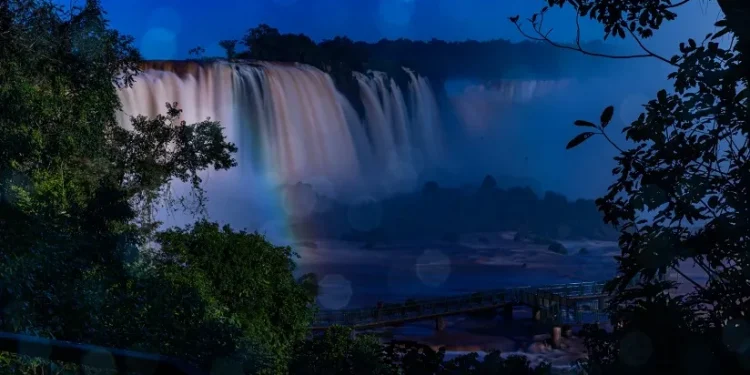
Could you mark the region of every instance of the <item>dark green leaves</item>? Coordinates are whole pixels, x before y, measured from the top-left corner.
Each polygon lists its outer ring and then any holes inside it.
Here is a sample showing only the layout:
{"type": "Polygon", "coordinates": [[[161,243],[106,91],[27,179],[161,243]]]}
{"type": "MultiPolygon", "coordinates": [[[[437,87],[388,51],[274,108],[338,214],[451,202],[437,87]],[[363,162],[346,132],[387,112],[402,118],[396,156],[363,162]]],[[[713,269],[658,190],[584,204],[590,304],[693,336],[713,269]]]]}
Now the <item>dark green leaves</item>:
{"type": "Polygon", "coordinates": [[[662,89],[657,94],[657,98],[660,104],[666,104],[667,100],[667,94],[666,90],[662,89]]]}
{"type": "Polygon", "coordinates": [[[605,108],[600,117],[601,124],[602,128],[606,127],[610,122],[612,119],[614,112],[614,107],[612,106],[607,106],[609,107],[605,108]]]}
{"type": "Polygon", "coordinates": [[[712,209],[716,208],[718,206],[719,202],[719,198],[716,196],[711,196],[708,201],[708,206],[712,209]]]}
{"type": "Polygon", "coordinates": [[[712,40],[718,39],[719,38],[731,32],[731,30],[728,26],[728,23],[726,19],[718,20],[715,24],[716,27],[722,27],[722,29],[713,35],[712,40]]]}
{"type": "Polygon", "coordinates": [[[594,124],[590,122],[583,120],[576,120],[574,123],[574,125],[584,127],[591,127],[595,128],[598,127],[594,124]]]}
{"type": "Polygon", "coordinates": [[[579,145],[592,136],[596,134],[597,133],[591,132],[585,132],[580,134],[575,137],[566,145],[566,149],[570,149],[579,145]]]}

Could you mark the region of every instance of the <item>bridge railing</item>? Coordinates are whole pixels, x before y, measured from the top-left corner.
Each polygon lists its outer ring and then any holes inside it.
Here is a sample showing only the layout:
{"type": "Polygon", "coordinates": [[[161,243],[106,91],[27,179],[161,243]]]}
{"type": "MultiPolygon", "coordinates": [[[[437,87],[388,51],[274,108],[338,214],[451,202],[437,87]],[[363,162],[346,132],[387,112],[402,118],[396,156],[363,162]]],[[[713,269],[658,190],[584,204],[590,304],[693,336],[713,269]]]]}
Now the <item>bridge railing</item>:
{"type": "Polygon", "coordinates": [[[496,289],[468,294],[429,299],[409,300],[396,304],[389,304],[379,308],[367,308],[333,311],[326,311],[318,312],[314,319],[314,326],[328,326],[336,324],[349,325],[358,325],[369,324],[393,320],[402,320],[414,317],[442,314],[457,310],[463,310],[490,305],[508,303],[530,303],[536,294],[541,293],[563,297],[582,297],[602,294],[605,282],[582,282],[578,283],[559,284],[496,289]]]}

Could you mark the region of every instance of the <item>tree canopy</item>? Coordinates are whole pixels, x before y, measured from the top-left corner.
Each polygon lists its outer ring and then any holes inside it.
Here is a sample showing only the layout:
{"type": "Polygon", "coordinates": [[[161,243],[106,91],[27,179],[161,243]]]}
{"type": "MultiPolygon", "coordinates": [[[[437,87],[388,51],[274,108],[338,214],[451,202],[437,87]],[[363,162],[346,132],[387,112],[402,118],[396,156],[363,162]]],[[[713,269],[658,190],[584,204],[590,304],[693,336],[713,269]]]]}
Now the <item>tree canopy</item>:
{"type": "Polygon", "coordinates": [[[523,231],[537,239],[547,241],[554,239],[591,239],[612,240],[617,238],[617,231],[610,225],[604,223],[602,214],[597,211],[594,201],[584,199],[570,200],[561,194],[549,191],[542,193],[527,187],[498,188],[498,180],[488,174],[478,187],[458,188],[441,187],[434,181],[428,181],[420,192],[400,194],[374,202],[377,207],[373,223],[366,228],[352,227],[350,216],[353,212],[367,211],[363,205],[333,200],[329,197],[315,193],[313,185],[301,183],[284,187],[283,192],[290,200],[314,198],[325,209],[290,218],[292,228],[299,228],[301,232],[313,230],[316,236],[322,237],[381,242],[420,239],[438,239],[449,236],[482,232],[523,231]]]}
{"type": "MultiPolygon", "coordinates": [[[[594,137],[603,137],[620,151],[613,172],[617,180],[597,203],[606,220],[620,228],[619,274],[608,286],[616,295],[612,302],[613,322],[623,322],[611,335],[590,327],[589,347],[591,356],[585,367],[593,373],[660,373],[671,370],[692,371],[699,373],[746,373],[750,368],[750,351],[740,343],[747,341],[750,286],[747,281],[750,264],[748,256],[750,167],[748,93],[748,24],[750,20],[750,3],[718,0],[725,17],[717,22],[718,32],[680,43],[680,54],[670,57],[659,56],[648,49],[647,41],[663,24],[676,18],[681,7],[692,1],[673,2],[668,0],[619,2],[600,0],[573,1],[549,0],[544,8],[523,23],[518,16],[510,18],[526,36],[556,45],[542,25],[544,16],[553,6],[574,7],[579,17],[589,17],[604,25],[605,37],[632,38],[644,51],[639,55],[600,55],[617,59],[655,58],[675,69],[669,76],[674,87],[657,92],[654,99],[644,104],[644,112],[623,130],[629,142],[626,146],[615,144],[607,135],[615,107],[607,107],[596,121],[577,120],[574,124],[585,131],[567,143],[570,149],[594,137]],[[688,285],[687,292],[675,293],[676,284],[658,279],[670,269],[675,270],[688,285]],[[680,267],[685,263],[701,268],[706,279],[685,274],[680,267]],[[640,287],[634,290],[623,289],[634,278],[641,280],[640,287]]],[[[589,54],[580,44],[569,48],[589,54]]]]}
{"type": "MultiPolygon", "coordinates": [[[[244,312],[246,318],[253,312],[256,331],[283,330],[290,341],[300,336],[300,327],[306,320],[286,318],[297,313],[310,315],[308,292],[291,279],[290,249],[273,247],[260,236],[201,223],[189,229],[168,231],[157,235],[163,249],[149,250],[159,224],[152,218],[157,205],[167,200],[170,181],[184,181],[193,187],[193,198],[182,202],[186,207],[201,210],[205,197],[202,195],[200,172],[207,169],[227,169],[235,165],[233,154],[237,148],[226,141],[220,123],[207,120],[192,125],[181,121],[178,103],[166,104],[165,114],[150,119],[139,115],[123,128],[114,120],[120,107],[117,88],[131,84],[141,59],[130,38],[110,28],[98,1],[87,1],[85,7],[64,11],[46,0],[13,0],[0,2],[0,286],[3,330],[84,343],[169,354],[208,369],[221,357],[249,368],[285,369],[285,360],[276,347],[285,344],[260,340],[261,335],[249,335],[250,325],[240,319],[224,293],[233,292],[240,285],[215,289],[216,276],[189,241],[209,237],[216,253],[232,241],[234,255],[215,260],[214,265],[237,266],[236,257],[266,249],[259,268],[247,268],[245,287],[267,281],[272,274],[287,282],[277,283],[274,293],[262,292],[288,302],[286,309],[272,311],[256,308],[244,312]],[[253,269],[264,273],[247,275],[253,269]]],[[[18,368],[34,368],[34,362],[9,362],[18,368]]]]}

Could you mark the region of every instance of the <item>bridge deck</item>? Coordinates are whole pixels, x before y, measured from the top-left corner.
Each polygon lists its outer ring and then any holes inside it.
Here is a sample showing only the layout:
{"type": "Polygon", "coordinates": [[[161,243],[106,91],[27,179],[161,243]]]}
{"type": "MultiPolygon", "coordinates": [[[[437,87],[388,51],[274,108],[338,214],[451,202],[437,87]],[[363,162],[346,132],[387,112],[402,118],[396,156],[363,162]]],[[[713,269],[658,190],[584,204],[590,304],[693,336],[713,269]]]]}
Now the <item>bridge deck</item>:
{"type": "Polygon", "coordinates": [[[319,312],[314,319],[313,330],[324,330],[333,325],[348,326],[357,329],[368,329],[386,326],[391,326],[434,318],[496,309],[508,304],[517,305],[524,305],[539,309],[542,320],[558,322],[580,322],[588,315],[594,315],[596,321],[601,318],[602,300],[607,297],[603,290],[605,282],[583,282],[578,283],[550,285],[531,287],[506,288],[448,297],[411,300],[396,304],[389,304],[379,308],[366,308],[319,312]],[[592,307],[590,301],[597,301],[592,307]]]}

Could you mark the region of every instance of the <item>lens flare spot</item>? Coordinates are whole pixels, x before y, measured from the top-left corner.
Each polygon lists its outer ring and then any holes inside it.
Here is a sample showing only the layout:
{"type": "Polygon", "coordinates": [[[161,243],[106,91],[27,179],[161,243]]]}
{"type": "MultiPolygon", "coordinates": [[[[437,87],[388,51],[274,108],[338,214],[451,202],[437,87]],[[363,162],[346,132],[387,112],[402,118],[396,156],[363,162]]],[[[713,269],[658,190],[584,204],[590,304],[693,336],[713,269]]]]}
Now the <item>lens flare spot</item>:
{"type": "Polygon", "coordinates": [[[319,292],[318,301],[325,309],[337,310],[345,308],[350,302],[353,292],[351,282],[341,275],[335,274],[327,275],[319,282],[319,292]]]}
{"type": "Polygon", "coordinates": [[[728,321],[728,323],[723,328],[723,343],[732,351],[739,353],[743,351],[743,349],[748,350],[744,347],[750,338],[750,326],[746,321],[739,319],[728,321]]]}
{"type": "Polygon", "coordinates": [[[181,17],[175,9],[170,7],[160,7],[151,12],[149,19],[148,26],[151,28],[163,28],[171,31],[172,33],[177,34],[181,31],[182,23],[181,17]]]}
{"type": "Polygon", "coordinates": [[[381,18],[386,24],[399,25],[401,26],[406,25],[410,22],[415,10],[415,5],[413,1],[405,0],[381,0],[379,7],[379,14],[381,18]]]}
{"type": "Polygon", "coordinates": [[[158,59],[167,60],[174,58],[177,49],[176,44],[176,34],[167,29],[159,27],[149,29],[144,35],[141,45],[141,50],[145,58],[147,59],[160,60],[158,59]]]}
{"type": "Polygon", "coordinates": [[[439,287],[447,280],[451,272],[451,262],[449,257],[439,250],[427,250],[416,260],[416,273],[420,280],[426,285],[433,287],[439,287]]]}
{"type": "Polygon", "coordinates": [[[627,365],[635,367],[640,366],[646,363],[652,354],[653,350],[652,341],[645,333],[639,332],[632,332],[625,336],[620,343],[620,359],[627,365]]]}

